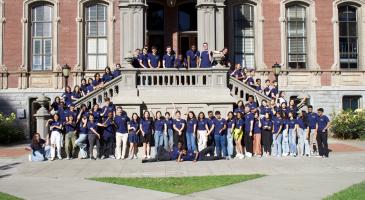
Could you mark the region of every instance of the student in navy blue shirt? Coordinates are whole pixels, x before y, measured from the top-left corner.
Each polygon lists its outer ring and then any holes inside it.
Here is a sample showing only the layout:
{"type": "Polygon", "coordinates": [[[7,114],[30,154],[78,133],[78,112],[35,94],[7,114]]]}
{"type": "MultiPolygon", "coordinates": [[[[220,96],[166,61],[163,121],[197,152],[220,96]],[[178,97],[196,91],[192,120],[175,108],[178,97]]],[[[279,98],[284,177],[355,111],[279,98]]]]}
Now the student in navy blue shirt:
{"type": "Polygon", "coordinates": [[[213,115],[213,111],[208,111],[208,119],[207,117],[209,130],[208,133],[208,139],[207,146],[215,146],[214,141],[214,135],[213,133],[214,129],[213,125],[213,121],[215,118],[214,113],[213,115]]]}
{"type": "Polygon", "coordinates": [[[118,62],[115,66],[115,68],[113,72],[112,73],[113,78],[115,78],[121,75],[121,66],[118,62]]]}
{"type": "Polygon", "coordinates": [[[175,114],[175,119],[173,123],[174,135],[174,147],[176,147],[178,143],[178,142],[182,142],[185,146],[185,140],[184,142],[185,136],[184,130],[186,126],[185,124],[186,122],[185,120],[181,118],[181,113],[180,111],[176,111],[175,114]]]}
{"type": "Polygon", "coordinates": [[[247,105],[250,109],[251,110],[256,109],[257,108],[257,104],[254,100],[254,96],[253,95],[249,95],[248,98],[248,102],[246,103],[246,107],[247,105]]]}
{"type": "Polygon", "coordinates": [[[164,137],[167,133],[167,126],[166,121],[162,115],[163,114],[159,111],[157,111],[156,114],[156,116],[154,120],[154,132],[155,150],[155,155],[157,155],[159,146],[160,147],[163,147],[164,137]]]}
{"type": "Polygon", "coordinates": [[[264,89],[263,90],[264,94],[269,97],[271,98],[270,93],[271,95],[271,83],[269,79],[268,79],[266,80],[265,81],[265,85],[266,85],[264,89]]]}
{"type": "Polygon", "coordinates": [[[77,120],[78,111],[76,109],[74,104],[70,104],[69,108],[66,109],[64,113],[65,119],[65,120],[61,122],[64,122],[69,121],[68,118],[69,115],[72,115],[73,117],[73,121],[76,122],[77,120]]]}
{"type": "Polygon", "coordinates": [[[318,114],[314,112],[313,111],[313,106],[309,105],[308,108],[308,112],[307,116],[308,120],[308,129],[307,131],[309,135],[309,142],[311,153],[310,151],[311,156],[314,156],[317,152],[314,151],[316,150],[318,151],[318,147],[316,143],[317,134],[317,130],[318,114]]]}
{"type": "Polygon", "coordinates": [[[282,147],[282,155],[285,156],[289,155],[289,133],[288,135],[289,125],[288,127],[289,118],[287,112],[281,111],[280,110],[283,121],[283,130],[282,147]]]}
{"type": "Polygon", "coordinates": [[[67,157],[67,160],[69,160],[73,158],[73,155],[75,155],[75,149],[74,149],[76,138],[76,122],[74,121],[74,117],[71,113],[67,118],[68,118],[68,121],[64,123],[65,131],[65,149],[67,157]]]}
{"type": "Polygon", "coordinates": [[[213,120],[214,137],[215,143],[216,155],[219,157],[223,157],[228,159],[227,148],[227,140],[226,135],[227,123],[225,119],[221,117],[221,115],[220,111],[215,111],[215,117],[213,120]]]}
{"type": "Polygon", "coordinates": [[[256,86],[255,84],[256,88],[255,89],[260,92],[262,91],[261,81],[262,80],[258,78],[257,80],[256,78],[256,86]]]}
{"type": "Polygon", "coordinates": [[[207,147],[208,137],[209,127],[208,123],[208,119],[206,119],[205,114],[202,112],[201,111],[198,115],[197,124],[197,135],[198,147],[198,151],[200,151],[207,147]]]}
{"type": "Polygon", "coordinates": [[[105,71],[103,75],[102,80],[104,84],[110,81],[114,78],[112,73],[110,67],[106,66],[108,67],[105,67],[105,71]]]}
{"type": "Polygon", "coordinates": [[[186,145],[188,150],[196,151],[196,138],[197,124],[197,120],[194,112],[190,111],[189,112],[187,117],[186,126],[186,145]]]}
{"type": "Polygon", "coordinates": [[[203,43],[203,50],[200,55],[200,68],[210,68],[211,66],[211,58],[210,51],[208,49],[208,43],[203,43]]]}
{"type": "Polygon", "coordinates": [[[175,59],[175,55],[172,54],[171,50],[171,46],[167,46],[166,49],[166,53],[163,57],[163,68],[174,68],[175,59]]]}
{"type": "Polygon", "coordinates": [[[116,125],[113,119],[113,114],[114,113],[110,112],[107,114],[107,118],[103,120],[102,126],[103,128],[103,135],[104,151],[103,151],[101,159],[110,158],[115,159],[115,157],[113,154],[113,144],[114,142],[116,125]]]}
{"type": "Polygon", "coordinates": [[[230,73],[230,76],[234,77],[238,80],[242,81],[244,78],[243,73],[241,69],[241,63],[240,65],[239,63],[235,65],[235,69],[230,73]]]}
{"type": "Polygon", "coordinates": [[[61,153],[62,135],[61,130],[62,132],[62,123],[60,119],[60,115],[57,113],[53,115],[53,119],[48,120],[48,124],[51,131],[50,141],[51,145],[51,160],[52,162],[55,158],[55,153],[57,147],[57,155],[58,159],[62,159],[61,153]]]}
{"type": "Polygon", "coordinates": [[[89,155],[91,160],[96,160],[94,159],[100,158],[100,139],[101,137],[99,132],[98,131],[98,126],[102,126],[102,124],[101,124],[96,121],[95,120],[94,116],[92,114],[89,116],[89,120],[87,123],[87,134],[89,145],[89,155]],[[95,144],[96,146],[96,154],[95,157],[93,152],[95,144]]]}
{"type": "Polygon", "coordinates": [[[270,155],[271,153],[271,148],[273,141],[272,130],[272,126],[271,115],[267,112],[266,112],[263,118],[260,120],[261,124],[261,128],[262,144],[264,155],[266,157],[270,155]]]}
{"type": "Polygon", "coordinates": [[[270,92],[270,96],[272,99],[276,99],[278,94],[277,88],[278,84],[276,80],[275,79],[272,83],[272,88],[270,92]]]}
{"type": "Polygon", "coordinates": [[[296,143],[297,139],[296,128],[297,119],[294,116],[296,115],[292,112],[289,112],[288,119],[288,125],[287,123],[288,131],[287,129],[289,140],[289,151],[291,156],[296,156],[297,154],[296,149],[297,151],[297,147],[296,143]]]}
{"type": "Polygon", "coordinates": [[[71,96],[72,101],[75,101],[81,98],[82,97],[82,93],[79,86],[77,84],[74,88],[74,89],[71,96]]]}
{"type": "Polygon", "coordinates": [[[227,153],[228,159],[231,159],[233,155],[234,151],[233,138],[234,131],[236,120],[233,112],[231,110],[227,115],[227,137],[226,135],[227,141],[227,153]]]}
{"type": "Polygon", "coordinates": [[[273,141],[274,147],[273,156],[281,157],[282,151],[282,143],[284,122],[282,118],[282,113],[278,112],[277,111],[275,115],[272,119],[273,126],[272,130],[273,136],[273,141]]]}
{"type": "Polygon", "coordinates": [[[234,133],[233,137],[236,145],[236,149],[237,155],[236,153],[236,158],[243,159],[244,157],[242,143],[243,132],[245,125],[245,121],[241,112],[238,112],[236,116],[236,122],[235,126],[234,133]]]}
{"type": "Polygon", "coordinates": [[[126,112],[123,111],[122,107],[118,107],[116,110],[116,114],[114,118],[114,122],[115,122],[117,128],[116,133],[116,146],[115,153],[116,159],[123,159],[123,161],[126,157],[126,154],[128,138],[128,124],[130,120],[126,112]]]}
{"type": "Polygon", "coordinates": [[[149,68],[148,61],[148,48],[143,48],[142,54],[139,57],[139,63],[141,68],[149,68]]]}
{"type": "Polygon", "coordinates": [[[252,138],[253,134],[254,116],[254,115],[251,111],[250,107],[246,106],[245,109],[245,113],[244,117],[245,123],[244,140],[245,150],[245,156],[250,157],[252,157],[253,147],[253,143],[252,138]]]}
{"type": "Polygon", "coordinates": [[[93,107],[93,108],[90,112],[91,115],[93,115],[95,122],[101,122],[101,112],[99,108],[99,105],[97,104],[96,103],[93,107]]]}
{"type": "Polygon", "coordinates": [[[94,89],[97,88],[99,88],[103,86],[103,80],[101,78],[99,73],[95,73],[93,82],[92,83],[94,89]]]}
{"type": "Polygon", "coordinates": [[[104,99],[105,103],[105,105],[102,109],[102,111],[100,115],[105,118],[106,117],[107,117],[109,113],[112,113],[113,116],[115,116],[115,112],[116,110],[115,106],[111,101],[109,97],[105,97],[104,99]]]}
{"type": "Polygon", "coordinates": [[[260,120],[260,116],[258,111],[255,111],[254,114],[253,132],[253,155],[261,157],[262,156],[261,145],[261,131],[262,125],[260,120]]]}
{"type": "Polygon", "coordinates": [[[69,106],[72,102],[72,94],[71,87],[69,86],[67,86],[64,93],[62,95],[63,101],[64,101],[66,106],[69,107],[69,106]]]}
{"type": "Polygon", "coordinates": [[[142,159],[147,159],[151,158],[150,153],[150,145],[152,137],[153,122],[148,111],[145,111],[143,115],[143,117],[140,121],[140,131],[142,135],[143,139],[142,140],[143,144],[143,148],[144,158],[142,159]]]}
{"type": "Polygon", "coordinates": [[[247,84],[253,88],[255,89],[256,87],[255,82],[253,76],[254,78],[254,70],[252,70],[246,75],[248,75],[246,80],[246,84],[247,84]]]}
{"type": "Polygon", "coordinates": [[[199,66],[200,53],[199,50],[198,52],[195,45],[192,45],[190,51],[189,49],[186,53],[187,63],[187,67],[190,68],[197,68],[195,67],[199,66]]]}
{"type": "Polygon", "coordinates": [[[298,136],[298,155],[301,156],[305,155],[306,156],[310,156],[310,150],[308,138],[308,134],[307,130],[308,124],[307,113],[304,111],[302,111],[299,116],[296,123],[296,129],[298,136]]]}
{"type": "Polygon", "coordinates": [[[321,157],[326,158],[329,156],[328,143],[328,129],[330,125],[330,121],[328,117],[325,114],[324,116],[324,112],[323,108],[320,108],[316,111],[318,112],[317,125],[318,126],[317,133],[317,143],[319,152],[319,156],[323,156],[321,157]]]}
{"type": "Polygon", "coordinates": [[[137,155],[139,139],[140,125],[140,120],[138,115],[136,114],[138,113],[134,113],[133,112],[132,117],[128,125],[128,127],[129,133],[128,138],[130,145],[129,153],[130,155],[129,159],[136,159],[138,158],[137,155]]]}
{"type": "Polygon", "coordinates": [[[91,78],[88,79],[88,84],[86,88],[86,92],[85,95],[93,91],[94,89],[93,83],[93,79],[91,78]]]}
{"type": "Polygon", "coordinates": [[[85,96],[87,93],[87,86],[88,86],[87,82],[85,78],[82,78],[81,81],[80,90],[82,95],[80,96],[85,96]]]}
{"type": "Polygon", "coordinates": [[[243,113],[244,111],[244,105],[242,100],[239,100],[236,105],[237,105],[237,108],[234,109],[234,113],[236,116],[238,112],[239,112],[243,113]]]}
{"type": "Polygon", "coordinates": [[[167,128],[167,132],[168,133],[164,134],[164,145],[165,149],[169,151],[170,150],[173,148],[173,131],[174,133],[173,124],[173,120],[169,112],[166,112],[165,115],[166,124],[167,128]]]}
{"type": "Polygon", "coordinates": [[[56,96],[50,107],[50,113],[55,114],[53,113],[57,113],[61,102],[61,100],[59,96],[56,96]]]}
{"type": "Polygon", "coordinates": [[[160,57],[157,53],[157,49],[156,47],[152,47],[152,53],[148,55],[148,62],[149,68],[160,68],[160,57]]]}
{"type": "Polygon", "coordinates": [[[175,60],[175,62],[174,66],[179,69],[186,68],[187,66],[186,61],[180,53],[175,60]]]}
{"type": "Polygon", "coordinates": [[[266,114],[267,113],[270,115],[272,115],[272,110],[269,106],[266,100],[265,99],[261,101],[261,106],[259,107],[260,113],[260,117],[263,118],[266,114]]]}
{"type": "Polygon", "coordinates": [[[138,48],[134,50],[133,56],[132,63],[131,63],[134,68],[140,68],[139,59],[139,58],[141,54],[140,49],[138,48]]]}

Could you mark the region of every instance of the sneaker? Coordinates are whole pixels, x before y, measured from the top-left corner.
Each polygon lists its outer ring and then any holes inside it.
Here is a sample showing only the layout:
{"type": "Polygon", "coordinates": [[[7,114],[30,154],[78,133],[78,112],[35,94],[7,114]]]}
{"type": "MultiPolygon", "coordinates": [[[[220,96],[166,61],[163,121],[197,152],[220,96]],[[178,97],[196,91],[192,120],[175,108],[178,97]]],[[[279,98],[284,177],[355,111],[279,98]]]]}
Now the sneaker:
{"type": "Polygon", "coordinates": [[[109,158],[113,159],[117,159],[116,158],[114,155],[110,155],[109,158]]]}
{"type": "Polygon", "coordinates": [[[133,159],[138,159],[138,157],[136,153],[133,157],[133,159]]]}
{"type": "Polygon", "coordinates": [[[240,155],[239,159],[244,159],[245,157],[245,155],[241,154],[240,155]]]}
{"type": "Polygon", "coordinates": [[[122,159],[120,158],[122,157],[119,157],[115,159],[119,160],[122,159]]]}
{"type": "Polygon", "coordinates": [[[50,159],[50,161],[54,161],[56,159],[54,157],[50,159]]]}
{"type": "Polygon", "coordinates": [[[105,157],[104,154],[101,158],[102,160],[106,158],[105,157]]]}
{"type": "Polygon", "coordinates": [[[150,159],[152,157],[149,155],[148,154],[147,159],[150,159]]]}
{"type": "Polygon", "coordinates": [[[59,158],[57,159],[62,160],[62,157],[60,156],[57,157],[59,158]]]}
{"type": "Polygon", "coordinates": [[[231,159],[230,156],[226,156],[225,158],[226,160],[230,160],[231,159]]]}
{"type": "Polygon", "coordinates": [[[127,159],[132,160],[133,158],[133,156],[131,156],[127,159]]]}
{"type": "Polygon", "coordinates": [[[68,160],[70,160],[70,157],[65,158],[68,160]]]}

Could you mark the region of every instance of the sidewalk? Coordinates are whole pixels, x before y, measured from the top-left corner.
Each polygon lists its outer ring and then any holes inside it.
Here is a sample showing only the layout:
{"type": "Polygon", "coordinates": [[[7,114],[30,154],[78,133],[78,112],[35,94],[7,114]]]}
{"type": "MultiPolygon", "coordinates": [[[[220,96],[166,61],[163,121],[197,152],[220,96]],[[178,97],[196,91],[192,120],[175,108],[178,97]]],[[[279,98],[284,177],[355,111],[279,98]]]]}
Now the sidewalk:
{"type": "MultiPolygon", "coordinates": [[[[359,182],[365,179],[365,152],[361,145],[353,146],[349,142],[344,145],[349,145],[351,151],[335,151],[328,159],[316,158],[255,158],[240,160],[224,161],[226,160],[194,163],[190,162],[178,163],[174,161],[142,164],[140,160],[74,160],[70,161],[66,160],[50,162],[34,163],[27,161],[27,156],[12,158],[0,158],[0,191],[28,199],[63,199],[67,198],[81,200],[86,199],[147,199],[197,199],[288,199],[319,199],[359,182]],[[252,173],[266,174],[266,177],[233,185],[196,193],[186,196],[180,196],[173,194],[91,181],[84,178],[109,176],[120,177],[146,177],[191,176],[237,174],[254,174],[252,173]]],[[[332,140],[332,144],[343,144],[332,140]]]]}

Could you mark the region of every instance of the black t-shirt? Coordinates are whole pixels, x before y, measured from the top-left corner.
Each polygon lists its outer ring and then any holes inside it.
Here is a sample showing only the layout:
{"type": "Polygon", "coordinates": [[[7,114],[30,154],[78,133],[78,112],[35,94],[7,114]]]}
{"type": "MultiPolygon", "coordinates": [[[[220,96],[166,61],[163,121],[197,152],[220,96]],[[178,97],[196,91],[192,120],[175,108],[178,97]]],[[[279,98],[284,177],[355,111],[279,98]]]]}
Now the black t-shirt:
{"type": "Polygon", "coordinates": [[[41,139],[40,139],[38,143],[33,143],[29,146],[31,147],[33,151],[35,151],[43,149],[43,145],[45,144],[45,140],[41,139]]]}

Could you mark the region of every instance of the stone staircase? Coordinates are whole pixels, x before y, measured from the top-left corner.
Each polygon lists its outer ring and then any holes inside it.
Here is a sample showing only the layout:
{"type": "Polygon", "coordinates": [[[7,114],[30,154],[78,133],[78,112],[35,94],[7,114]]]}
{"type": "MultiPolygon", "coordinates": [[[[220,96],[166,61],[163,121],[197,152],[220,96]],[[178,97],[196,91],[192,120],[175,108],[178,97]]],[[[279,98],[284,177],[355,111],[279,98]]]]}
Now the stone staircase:
{"type": "Polygon", "coordinates": [[[130,114],[134,112],[141,114],[144,110],[168,112],[172,112],[177,109],[185,113],[189,111],[199,112],[201,111],[206,112],[209,110],[220,110],[224,116],[233,109],[233,104],[240,99],[247,100],[247,95],[253,95],[259,102],[263,99],[269,100],[269,98],[243,83],[231,77],[228,78],[227,68],[219,67],[208,69],[192,69],[188,70],[184,69],[143,69],[125,68],[121,69],[121,75],[106,84],[101,88],[97,89],[75,102],[77,106],[84,104],[90,107],[96,104],[103,105],[105,97],[109,97],[114,104],[122,106],[130,114]]]}

